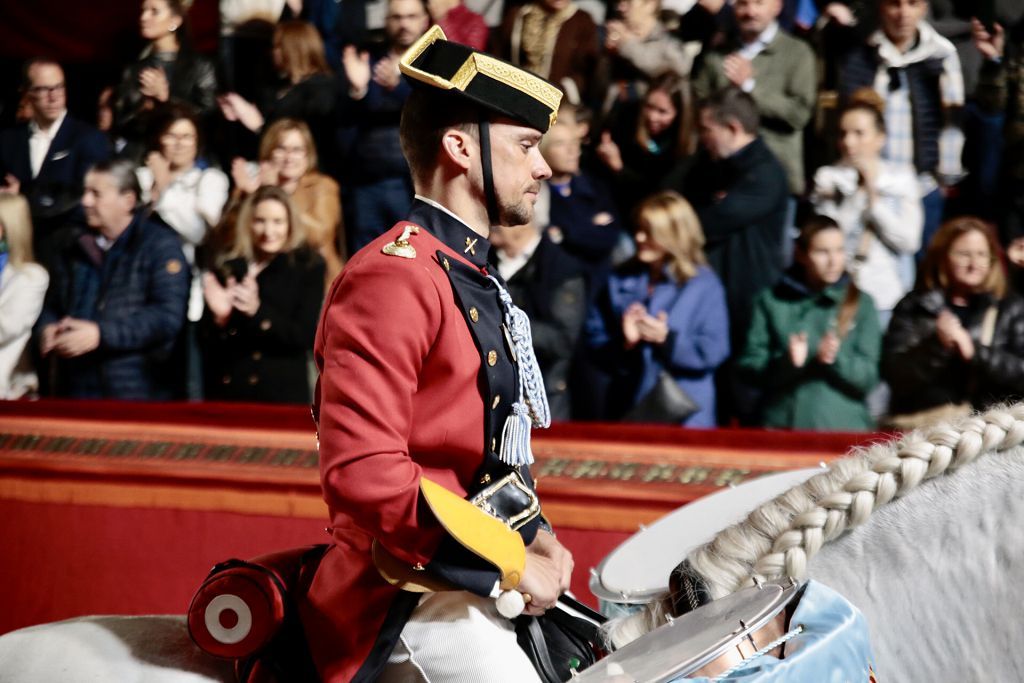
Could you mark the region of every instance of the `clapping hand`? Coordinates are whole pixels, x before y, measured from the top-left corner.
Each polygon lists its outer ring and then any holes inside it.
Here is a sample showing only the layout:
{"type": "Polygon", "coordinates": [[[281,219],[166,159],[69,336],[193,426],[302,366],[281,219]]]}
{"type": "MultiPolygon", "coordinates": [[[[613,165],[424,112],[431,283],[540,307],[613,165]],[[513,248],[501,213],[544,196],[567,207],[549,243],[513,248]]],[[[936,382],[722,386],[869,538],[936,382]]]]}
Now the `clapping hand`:
{"type": "Polygon", "coordinates": [[[839,2],[830,2],[821,14],[830,21],[834,22],[842,26],[849,27],[853,26],[857,24],[857,20],[851,8],[846,4],[839,2]]]}
{"type": "Polygon", "coordinates": [[[226,286],[221,284],[213,273],[205,272],[202,277],[203,293],[207,308],[213,316],[215,323],[219,326],[224,326],[230,316],[232,308],[232,298],[231,291],[237,284],[233,277],[228,278],[226,286]]]}
{"type": "Polygon", "coordinates": [[[222,113],[226,120],[239,122],[253,133],[261,130],[265,122],[263,115],[255,105],[232,91],[217,98],[217,102],[222,113]]]}
{"type": "Polygon", "coordinates": [[[613,172],[617,173],[621,171],[624,167],[620,149],[618,145],[612,140],[611,133],[607,130],[601,133],[601,140],[596,149],[596,153],[603,163],[613,172]]]}
{"type": "Polygon", "coordinates": [[[152,192],[154,202],[172,181],[172,175],[170,166],[170,162],[160,151],[152,151],[146,156],[145,165],[153,175],[153,186],[151,192],[152,192]]]}
{"type": "Polygon", "coordinates": [[[752,62],[736,53],[733,53],[725,57],[723,64],[723,73],[732,83],[738,87],[742,87],[746,82],[754,77],[754,72],[752,62]]]}
{"type": "Polygon", "coordinates": [[[644,315],[638,320],[637,325],[641,340],[654,344],[662,344],[667,340],[669,329],[667,323],[667,313],[663,310],[655,316],[648,315],[645,310],[644,315]]]}
{"type": "Polygon", "coordinates": [[[101,336],[98,324],[92,321],[66,317],[58,323],[56,334],[53,340],[52,350],[62,357],[67,358],[74,358],[90,352],[98,348],[101,336]]]}
{"type": "Polygon", "coordinates": [[[1005,43],[1005,37],[1003,27],[997,23],[993,24],[993,31],[990,33],[982,22],[976,18],[972,18],[971,22],[973,43],[978,50],[986,59],[991,60],[1001,59],[1004,53],[1005,43]]]}
{"type": "Polygon", "coordinates": [[[254,317],[260,306],[259,292],[254,271],[250,270],[243,279],[230,290],[232,306],[239,311],[248,317],[254,317]]]}
{"type": "Polygon", "coordinates": [[[833,331],[830,330],[822,336],[817,349],[816,358],[821,364],[832,365],[835,361],[836,357],[840,348],[840,341],[838,335],[833,331]]]}
{"type": "Polygon", "coordinates": [[[642,337],[639,328],[639,323],[647,314],[646,308],[642,304],[635,302],[627,308],[622,317],[622,329],[624,340],[624,345],[626,349],[630,349],[640,342],[642,337]]]}
{"type": "Polygon", "coordinates": [[[955,350],[966,362],[973,358],[975,351],[974,343],[969,333],[962,325],[957,316],[947,309],[943,309],[936,319],[936,332],[940,343],[944,348],[955,350]]]}
{"type": "Polygon", "coordinates": [[[250,194],[256,191],[260,185],[259,179],[253,176],[249,171],[248,164],[246,160],[240,157],[236,157],[232,160],[231,167],[231,177],[236,187],[242,192],[246,194],[250,194]]]}
{"type": "Polygon", "coordinates": [[[790,335],[788,347],[790,360],[793,366],[799,368],[803,367],[806,363],[808,355],[808,340],[806,331],[790,335]]]}
{"type": "Polygon", "coordinates": [[[394,90],[399,84],[401,75],[398,64],[398,60],[389,56],[384,56],[373,67],[373,81],[382,87],[389,91],[394,90]]]}
{"type": "Polygon", "coordinates": [[[140,70],[139,75],[139,84],[141,94],[145,96],[161,102],[166,102],[169,98],[169,84],[166,75],[162,69],[157,67],[148,67],[140,70]]]}
{"type": "Polygon", "coordinates": [[[365,97],[371,77],[370,59],[368,52],[360,51],[353,45],[348,45],[343,49],[342,58],[342,65],[349,83],[349,96],[353,99],[359,100],[365,97]]]}

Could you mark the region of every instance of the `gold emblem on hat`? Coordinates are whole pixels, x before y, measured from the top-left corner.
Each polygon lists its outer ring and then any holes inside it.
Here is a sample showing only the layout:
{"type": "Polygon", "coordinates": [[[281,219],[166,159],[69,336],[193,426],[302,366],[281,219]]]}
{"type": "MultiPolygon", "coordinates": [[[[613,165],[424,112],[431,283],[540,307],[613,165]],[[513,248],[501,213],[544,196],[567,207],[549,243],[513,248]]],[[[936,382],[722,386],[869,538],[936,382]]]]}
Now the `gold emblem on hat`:
{"type": "Polygon", "coordinates": [[[398,239],[385,245],[382,249],[383,253],[390,256],[396,256],[409,259],[415,259],[417,254],[415,249],[411,244],[409,240],[410,236],[419,233],[419,226],[411,225],[406,225],[398,239]]]}

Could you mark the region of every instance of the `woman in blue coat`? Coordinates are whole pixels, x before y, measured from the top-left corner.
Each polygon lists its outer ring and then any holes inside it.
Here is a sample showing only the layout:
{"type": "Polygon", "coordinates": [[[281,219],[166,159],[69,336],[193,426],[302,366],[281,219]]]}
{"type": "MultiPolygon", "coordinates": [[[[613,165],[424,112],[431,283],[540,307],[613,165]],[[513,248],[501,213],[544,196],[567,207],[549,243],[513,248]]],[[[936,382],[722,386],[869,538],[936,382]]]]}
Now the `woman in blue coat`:
{"type": "Polygon", "coordinates": [[[700,408],[682,423],[688,427],[712,427],[716,425],[714,371],[729,355],[728,318],[724,290],[718,278],[708,266],[703,252],[704,238],[699,221],[689,203],[678,194],[670,191],[654,194],[639,204],[634,213],[637,256],[611,274],[587,321],[588,342],[611,375],[608,417],[620,417],[654,389],[663,370],[668,373],[700,408]]]}

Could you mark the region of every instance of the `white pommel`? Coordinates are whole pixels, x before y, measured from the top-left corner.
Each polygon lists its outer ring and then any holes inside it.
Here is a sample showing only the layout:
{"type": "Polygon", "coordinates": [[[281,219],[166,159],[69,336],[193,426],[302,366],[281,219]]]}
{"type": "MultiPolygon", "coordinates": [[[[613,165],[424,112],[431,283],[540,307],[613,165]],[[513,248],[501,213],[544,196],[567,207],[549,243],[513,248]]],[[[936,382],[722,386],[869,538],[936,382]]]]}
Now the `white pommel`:
{"type": "Polygon", "coordinates": [[[521,615],[525,609],[526,602],[521,592],[514,590],[507,590],[502,592],[496,600],[496,607],[499,613],[504,617],[511,620],[521,615]]]}

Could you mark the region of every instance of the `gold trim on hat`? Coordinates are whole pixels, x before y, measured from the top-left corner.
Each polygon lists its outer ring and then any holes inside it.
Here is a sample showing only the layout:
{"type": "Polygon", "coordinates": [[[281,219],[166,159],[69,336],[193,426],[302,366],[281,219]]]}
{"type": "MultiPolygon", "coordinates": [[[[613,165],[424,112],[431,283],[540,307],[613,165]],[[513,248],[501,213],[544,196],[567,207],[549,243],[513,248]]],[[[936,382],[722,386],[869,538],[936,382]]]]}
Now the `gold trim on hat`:
{"type": "Polygon", "coordinates": [[[450,80],[434,75],[411,65],[437,40],[447,40],[441,28],[435,25],[422,36],[401,57],[399,66],[402,73],[417,80],[445,90],[454,89],[464,92],[478,74],[482,74],[521,92],[539,102],[551,110],[549,121],[552,126],[557,118],[558,108],[562,98],[562,93],[557,87],[530,73],[486,54],[475,52],[464,62],[450,80]]]}

